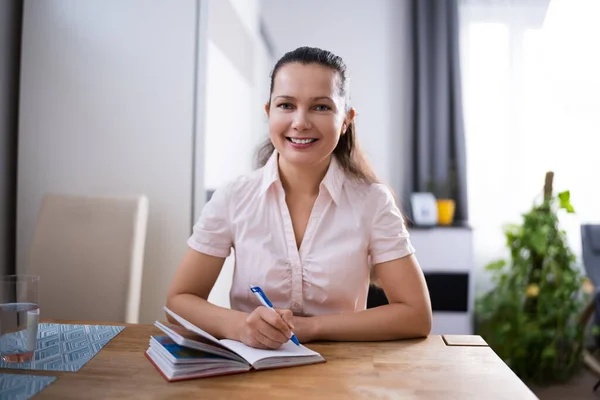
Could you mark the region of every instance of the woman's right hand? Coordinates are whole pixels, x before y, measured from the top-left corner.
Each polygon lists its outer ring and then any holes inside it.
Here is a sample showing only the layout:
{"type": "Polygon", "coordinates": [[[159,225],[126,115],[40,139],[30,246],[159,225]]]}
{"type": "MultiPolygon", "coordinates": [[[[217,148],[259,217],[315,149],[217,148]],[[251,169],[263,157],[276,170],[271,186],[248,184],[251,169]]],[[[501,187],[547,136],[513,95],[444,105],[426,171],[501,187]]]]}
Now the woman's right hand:
{"type": "Polygon", "coordinates": [[[240,329],[240,341],[250,347],[265,349],[276,349],[291,339],[293,327],[292,322],[293,313],[289,310],[270,309],[263,306],[259,306],[251,313],[246,318],[240,329]]]}

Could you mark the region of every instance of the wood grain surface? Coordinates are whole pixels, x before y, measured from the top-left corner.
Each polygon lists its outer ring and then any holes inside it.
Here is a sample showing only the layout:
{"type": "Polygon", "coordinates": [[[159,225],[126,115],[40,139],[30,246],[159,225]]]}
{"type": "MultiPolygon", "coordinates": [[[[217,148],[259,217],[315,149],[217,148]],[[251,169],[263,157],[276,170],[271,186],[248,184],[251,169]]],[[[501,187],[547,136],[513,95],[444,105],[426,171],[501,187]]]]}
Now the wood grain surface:
{"type": "Polygon", "coordinates": [[[356,398],[375,399],[386,398],[433,399],[536,399],[535,395],[528,388],[488,346],[448,346],[440,335],[432,335],[425,339],[383,342],[351,343],[310,343],[306,346],[322,354],[328,362],[320,364],[169,383],[159,373],[144,355],[151,334],[161,334],[153,325],[126,325],[126,328],[110,342],[78,372],[29,371],[3,369],[7,373],[21,373],[58,376],[57,380],[37,395],[35,399],[196,399],[233,399],[259,395],[261,399],[313,398],[342,399],[356,398]]]}

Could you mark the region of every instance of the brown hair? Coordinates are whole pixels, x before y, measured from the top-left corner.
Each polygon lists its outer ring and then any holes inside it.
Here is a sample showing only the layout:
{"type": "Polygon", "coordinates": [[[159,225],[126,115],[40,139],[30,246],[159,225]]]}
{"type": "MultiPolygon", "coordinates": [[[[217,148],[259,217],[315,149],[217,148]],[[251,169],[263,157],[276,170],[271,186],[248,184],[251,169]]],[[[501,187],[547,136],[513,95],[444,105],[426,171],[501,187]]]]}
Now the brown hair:
{"type": "MultiPolygon", "coordinates": [[[[337,72],[340,79],[339,92],[345,99],[346,113],[350,111],[349,80],[347,76],[347,68],[341,57],[335,55],[328,51],[312,47],[300,47],[283,55],[276,63],[271,75],[270,86],[270,96],[272,95],[275,77],[280,68],[290,63],[311,64],[317,64],[331,69],[337,72]]],[[[345,133],[340,136],[338,143],[333,152],[343,170],[351,177],[365,183],[380,183],[357,141],[355,122],[351,121],[345,133]]],[[[269,138],[263,143],[257,153],[256,160],[258,167],[264,166],[275,149],[269,138]]],[[[271,101],[269,97],[269,106],[271,101]]]]}

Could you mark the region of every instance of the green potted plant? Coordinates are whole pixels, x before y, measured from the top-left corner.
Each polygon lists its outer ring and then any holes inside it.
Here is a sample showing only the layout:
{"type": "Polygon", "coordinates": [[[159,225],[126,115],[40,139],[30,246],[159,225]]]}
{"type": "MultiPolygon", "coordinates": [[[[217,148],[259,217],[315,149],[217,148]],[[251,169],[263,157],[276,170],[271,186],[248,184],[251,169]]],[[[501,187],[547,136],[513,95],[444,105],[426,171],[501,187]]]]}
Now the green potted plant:
{"type": "Polygon", "coordinates": [[[568,380],[580,365],[584,332],[578,321],[585,299],[583,289],[584,278],[575,264],[575,258],[567,243],[565,232],[559,228],[558,212],[574,213],[574,209],[570,202],[570,193],[566,191],[554,196],[552,192],[553,172],[546,174],[543,199],[522,216],[522,223],[505,227],[506,243],[511,256],[491,263],[485,267],[491,274],[495,287],[476,300],[476,331],[520,378],[531,383],[542,384],[568,380]]]}

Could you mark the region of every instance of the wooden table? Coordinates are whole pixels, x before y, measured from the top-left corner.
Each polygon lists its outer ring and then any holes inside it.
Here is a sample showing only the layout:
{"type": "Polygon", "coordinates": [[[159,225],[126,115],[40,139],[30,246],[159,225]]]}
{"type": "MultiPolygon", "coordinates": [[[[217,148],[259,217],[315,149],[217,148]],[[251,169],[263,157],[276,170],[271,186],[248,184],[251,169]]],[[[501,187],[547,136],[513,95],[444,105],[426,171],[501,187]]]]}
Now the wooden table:
{"type": "Polygon", "coordinates": [[[264,398],[316,398],[338,399],[360,398],[373,399],[392,398],[415,399],[536,399],[535,395],[526,386],[478,336],[431,336],[425,339],[388,342],[358,343],[312,343],[307,346],[323,355],[328,362],[321,364],[169,383],[163,378],[144,355],[149,343],[149,335],[162,333],[152,325],[126,325],[126,328],[110,342],[78,372],[29,371],[4,369],[0,372],[58,376],[57,380],[37,395],[34,399],[154,399],[245,398],[249,395],[264,398]]]}

